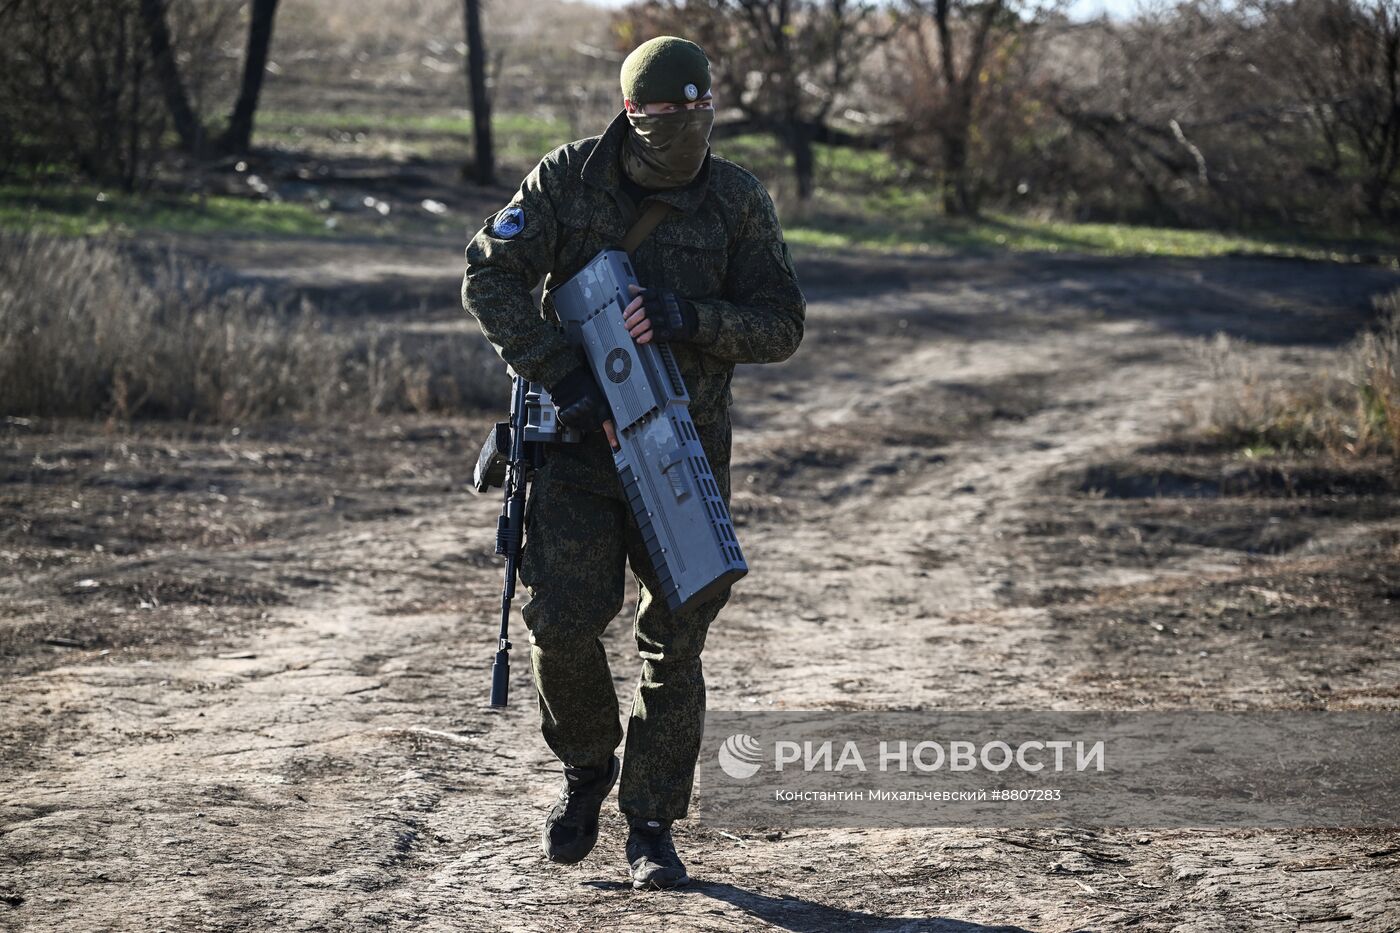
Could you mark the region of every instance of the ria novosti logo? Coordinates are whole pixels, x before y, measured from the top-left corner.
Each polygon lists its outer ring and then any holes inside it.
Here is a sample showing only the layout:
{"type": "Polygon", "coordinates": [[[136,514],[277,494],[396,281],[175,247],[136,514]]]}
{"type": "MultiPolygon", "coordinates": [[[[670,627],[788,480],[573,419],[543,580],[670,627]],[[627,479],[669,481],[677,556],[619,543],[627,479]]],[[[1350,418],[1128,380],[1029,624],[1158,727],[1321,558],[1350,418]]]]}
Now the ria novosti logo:
{"type": "Polygon", "coordinates": [[[717,754],[718,761],[722,770],[730,777],[739,780],[750,778],[760,770],[762,758],[762,750],[758,742],[748,734],[736,733],[728,737],[721,746],[717,754]]]}
{"type": "MultiPolygon", "coordinates": [[[[1101,739],[1092,742],[1061,740],[1023,741],[1014,746],[998,739],[981,743],[968,740],[936,741],[883,741],[864,747],[858,741],[775,741],[772,746],[772,771],[783,772],[790,769],[806,772],[878,771],[957,772],[983,771],[993,773],[1013,769],[1032,774],[1047,769],[1053,772],[1105,771],[1106,741],[1101,739]]],[[[756,776],[768,759],[763,746],[748,733],[733,733],[722,743],[716,756],[723,772],[733,779],[742,780],[756,776]]]]}

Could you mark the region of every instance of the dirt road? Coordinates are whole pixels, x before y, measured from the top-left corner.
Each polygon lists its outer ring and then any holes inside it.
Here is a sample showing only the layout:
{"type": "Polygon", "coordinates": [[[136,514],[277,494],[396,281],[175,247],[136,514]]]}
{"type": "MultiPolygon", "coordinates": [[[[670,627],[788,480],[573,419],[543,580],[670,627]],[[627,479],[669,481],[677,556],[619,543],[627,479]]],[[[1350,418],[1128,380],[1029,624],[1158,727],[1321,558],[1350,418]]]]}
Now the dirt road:
{"type": "MultiPolygon", "coordinates": [[[[1335,831],[772,830],[739,834],[681,825],[676,838],[697,882],[684,892],[636,895],[625,884],[622,822],[609,803],[596,853],[578,867],[550,866],[537,851],[538,826],[556,789],[556,766],[537,734],[524,653],[518,651],[510,710],[484,710],[500,566],[490,554],[497,502],[467,492],[468,462],[486,420],[408,419],[347,426],[103,431],[100,426],[9,421],[0,433],[0,650],[6,677],[0,695],[0,929],[29,931],[782,929],[786,931],[1400,930],[1400,833],[1335,831]]],[[[752,569],[710,634],[705,665],[712,708],[1394,708],[1400,701],[1400,481],[1383,465],[1248,461],[1170,440],[1183,403],[1207,390],[1201,341],[1220,328],[1252,340],[1257,365],[1301,374],[1324,364],[1365,321],[1371,295],[1400,285],[1385,269],[1236,259],[1166,262],[1044,257],[847,262],[813,256],[801,270],[813,296],[805,345],[787,365],[743,368],[736,382],[734,512],[752,569]]],[[[629,603],[608,634],[620,696],[628,698],[639,666],[630,648],[629,603]]],[[[417,272],[427,296],[453,291],[448,262],[417,272]]]]}

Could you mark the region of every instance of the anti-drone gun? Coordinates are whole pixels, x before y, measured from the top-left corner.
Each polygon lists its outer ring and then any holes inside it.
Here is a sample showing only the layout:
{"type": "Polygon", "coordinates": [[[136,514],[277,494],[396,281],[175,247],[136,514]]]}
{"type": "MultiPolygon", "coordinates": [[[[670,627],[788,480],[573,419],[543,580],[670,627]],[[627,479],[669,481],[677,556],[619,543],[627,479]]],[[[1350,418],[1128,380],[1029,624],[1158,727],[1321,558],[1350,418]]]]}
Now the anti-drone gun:
{"type": "MultiPolygon", "coordinates": [[[[636,344],[625,327],[622,313],[637,282],[626,252],[604,249],[581,272],[551,292],[555,308],[569,341],[583,349],[595,379],[607,398],[619,446],[612,454],[623,490],[669,609],[676,614],[721,594],[748,572],[727,508],[689,412],[689,395],[671,349],[663,343],[636,344]]],[[[545,443],[577,441],[561,428],[548,393],[516,376],[510,422],[497,423],[478,460],[473,483],[479,492],[503,484],[506,498],[497,530],[497,553],[507,556],[500,639],[493,669],[491,706],[506,706],[508,669],[508,624],[522,536],[525,493],[529,470],[541,461],[545,443]]]]}

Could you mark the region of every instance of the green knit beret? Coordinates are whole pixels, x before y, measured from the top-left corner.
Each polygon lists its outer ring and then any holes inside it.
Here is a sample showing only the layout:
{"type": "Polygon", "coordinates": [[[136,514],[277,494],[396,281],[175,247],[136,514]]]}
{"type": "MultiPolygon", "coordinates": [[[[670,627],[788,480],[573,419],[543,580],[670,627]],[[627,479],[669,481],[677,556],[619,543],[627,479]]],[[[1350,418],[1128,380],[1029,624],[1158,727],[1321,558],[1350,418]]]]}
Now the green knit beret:
{"type": "Polygon", "coordinates": [[[661,36],[649,40],[632,51],[623,62],[620,77],[623,96],[637,104],[664,102],[682,103],[702,98],[710,89],[709,62],[703,50],[693,42],[673,36],[661,36]]]}

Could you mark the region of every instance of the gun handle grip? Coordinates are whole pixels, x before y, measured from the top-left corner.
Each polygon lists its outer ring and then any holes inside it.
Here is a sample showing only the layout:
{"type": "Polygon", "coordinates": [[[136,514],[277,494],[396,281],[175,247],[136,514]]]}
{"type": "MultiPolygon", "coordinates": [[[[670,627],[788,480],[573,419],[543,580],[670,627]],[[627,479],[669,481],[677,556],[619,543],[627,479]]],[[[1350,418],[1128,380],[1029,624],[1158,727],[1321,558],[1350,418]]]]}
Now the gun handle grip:
{"type": "Polygon", "coordinates": [[[501,709],[506,707],[508,703],[509,685],[509,656],[507,651],[501,649],[496,655],[492,668],[490,702],[492,708],[501,709]]]}

